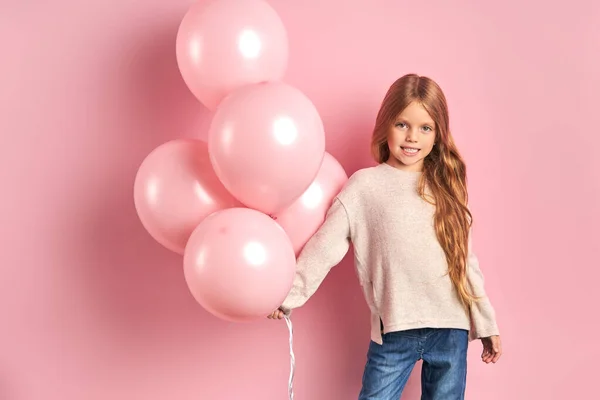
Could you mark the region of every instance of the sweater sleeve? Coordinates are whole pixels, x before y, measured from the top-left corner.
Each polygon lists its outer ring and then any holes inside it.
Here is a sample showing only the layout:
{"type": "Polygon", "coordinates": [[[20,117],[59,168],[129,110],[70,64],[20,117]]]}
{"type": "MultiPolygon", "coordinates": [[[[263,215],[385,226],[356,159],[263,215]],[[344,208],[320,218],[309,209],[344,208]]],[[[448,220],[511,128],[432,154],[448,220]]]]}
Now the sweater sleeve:
{"type": "Polygon", "coordinates": [[[292,309],[302,306],[316,291],[332,268],[340,263],[349,250],[350,244],[350,225],[346,211],[340,200],[336,198],[329,209],[324,222],[314,235],[308,241],[300,253],[297,261],[296,272],[292,288],[280,308],[285,314],[290,314],[292,309]]]}
{"type": "Polygon", "coordinates": [[[478,339],[495,335],[499,335],[499,329],[496,320],[495,311],[485,290],[484,285],[484,277],[479,265],[478,259],[472,249],[472,238],[469,234],[469,252],[467,262],[467,279],[473,294],[480,298],[472,304],[470,309],[471,323],[470,340],[478,339]]]}

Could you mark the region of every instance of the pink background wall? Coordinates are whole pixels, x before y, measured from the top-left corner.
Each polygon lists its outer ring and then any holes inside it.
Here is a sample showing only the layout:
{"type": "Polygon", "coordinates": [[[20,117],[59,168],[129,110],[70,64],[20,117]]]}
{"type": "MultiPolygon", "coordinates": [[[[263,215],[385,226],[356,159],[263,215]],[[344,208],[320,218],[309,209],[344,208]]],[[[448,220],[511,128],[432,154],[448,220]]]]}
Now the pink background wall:
{"type": "MultiPolygon", "coordinates": [[[[9,400],[234,399],[283,399],[287,396],[288,356],[285,322],[264,321],[246,325],[229,324],[213,318],[194,302],[184,282],[180,258],[156,244],[144,230],[135,214],[132,197],[133,178],[141,160],[156,146],[175,137],[203,137],[208,116],[182,82],[175,63],[174,36],[190,0],[2,1],[0,5],[0,131],[3,139],[0,148],[0,271],[0,398],[9,400]]],[[[598,258],[600,215],[600,158],[594,150],[600,145],[598,95],[600,3],[593,1],[482,1],[270,0],[288,28],[291,50],[287,81],[303,90],[319,108],[327,130],[327,150],[341,161],[349,173],[370,164],[367,145],[376,110],[389,83],[404,73],[415,72],[436,78],[448,95],[454,134],[468,162],[472,203],[476,218],[475,243],[502,328],[505,354],[499,365],[487,366],[479,362],[480,342],[471,347],[468,398],[492,400],[591,398],[600,354],[597,344],[598,258]]],[[[330,276],[310,303],[295,314],[297,369],[295,385],[298,400],[356,399],[368,341],[368,315],[348,257],[330,276]]],[[[418,399],[418,376],[412,377],[404,399],[418,399]]]]}

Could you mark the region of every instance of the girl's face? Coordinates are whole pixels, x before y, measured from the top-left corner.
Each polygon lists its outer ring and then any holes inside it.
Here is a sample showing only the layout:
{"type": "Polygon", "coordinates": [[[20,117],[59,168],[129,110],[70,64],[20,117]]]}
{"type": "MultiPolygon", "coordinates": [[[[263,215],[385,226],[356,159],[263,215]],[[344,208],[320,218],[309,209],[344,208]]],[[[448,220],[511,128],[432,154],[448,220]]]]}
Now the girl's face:
{"type": "Polygon", "coordinates": [[[397,168],[408,171],[415,172],[422,171],[424,160],[432,150],[436,139],[436,127],[433,120],[425,109],[419,103],[411,102],[396,119],[390,128],[387,141],[390,152],[389,164],[397,168]]]}

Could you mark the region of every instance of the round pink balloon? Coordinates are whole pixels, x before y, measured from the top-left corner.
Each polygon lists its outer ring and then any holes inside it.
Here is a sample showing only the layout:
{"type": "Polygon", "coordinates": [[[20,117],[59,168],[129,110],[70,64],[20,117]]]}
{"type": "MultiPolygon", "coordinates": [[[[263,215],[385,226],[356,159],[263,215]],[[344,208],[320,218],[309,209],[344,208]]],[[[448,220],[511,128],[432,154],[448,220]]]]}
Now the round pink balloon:
{"type": "Polygon", "coordinates": [[[299,90],[282,82],[271,82],[247,86],[233,93],[224,100],[215,112],[209,131],[208,141],[210,158],[216,173],[227,189],[242,203],[248,207],[270,215],[287,207],[307,189],[317,174],[325,154],[325,135],[322,121],[317,110],[311,101],[299,90]]]}
{"type": "Polygon", "coordinates": [[[234,90],[242,86],[263,81],[281,80],[287,68],[288,56],[288,39],[286,30],[278,14],[267,2],[260,0],[216,0],[207,4],[197,3],[191,6],[181,22],[176,39],[176,56],[181,75],[191,91],[207,108],[214,110],[222,99],[234,90]]]}
{"type": "Polygon", "coordinates": [[[326,152],[324,159],[316,178],[307,190],[290,206],[284,210],[274,215],[274,217],[279,224],[285,230],[293,245],[296,256],[298,255],[306,243],[316,232],[323,223],[334,198],[342,189],[348,179],[347,175],[344,169],[334,157],[326,152]]]}
{"type": "Polygon", "coordinates": [[[290,290],[294,279],[296,261],[292,246],[287,236],[281,227],[269,217],[257,211],[246,208],[232,208],[214,213],[204,220],[192,234],[184,255],[184,275],[192,295],[201,306],[214,315],[222,319],[235,322],[243,322],[265,317],[280,306],[290,290]]]}
{"type": "Polygon", "coordinates": [[[241,205],[232,195],[228,193],[215,174],[209,159],[207,144],[201,141],[188,139],[181,139],[164,143],[152,151],[143,161],[136,175],[134,186],[134,202],[139,217],[144,227],[156,241],[172,251],[182,254],[191,233],[204,218],[215,211],[241,205]]]}

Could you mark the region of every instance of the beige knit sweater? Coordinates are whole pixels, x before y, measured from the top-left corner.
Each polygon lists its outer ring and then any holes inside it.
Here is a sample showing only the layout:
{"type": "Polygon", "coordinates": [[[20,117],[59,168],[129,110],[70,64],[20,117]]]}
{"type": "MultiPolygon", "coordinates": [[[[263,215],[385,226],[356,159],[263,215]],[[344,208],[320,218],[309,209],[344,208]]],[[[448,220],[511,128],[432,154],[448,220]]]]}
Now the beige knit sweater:
{"type": "Polygon", "coordinates": [[[351,176],[344,188],[334,200],[324,223],[305,246],[298,258],[296,276],[291,290],[281,307],[286,313],[303,305],[316,291],[332,267],[340,263],[352,244],[354,249],[355,269],[366,300],[371,312],[371,340],[382,344],[382,333],[416,328],[456,328],[470,330],[470,340],[499,334],[494,310],[484,290],[484,279],[470,243],[467,276],[472,289],[481,299],[467,311],[462,306],[456,291],[447,273],[447,261],[435,233],[433,222],[435,207],[422,199],[416,191],[420,173],[403,171],[384,163],[377,166],[361,169],[351,176]]]}

